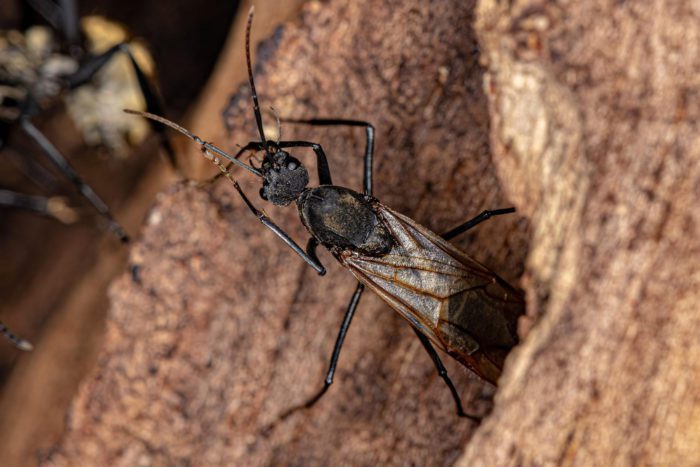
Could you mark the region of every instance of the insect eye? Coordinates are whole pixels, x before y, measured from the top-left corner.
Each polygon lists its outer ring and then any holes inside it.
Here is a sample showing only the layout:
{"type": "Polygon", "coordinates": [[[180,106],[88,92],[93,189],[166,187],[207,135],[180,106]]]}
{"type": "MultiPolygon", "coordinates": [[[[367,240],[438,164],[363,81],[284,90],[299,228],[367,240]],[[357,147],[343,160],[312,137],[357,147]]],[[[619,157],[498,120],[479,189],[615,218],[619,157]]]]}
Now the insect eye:
{"type": "Polygon", "coordinates": [[[260,189],[259,194],[262,199],[266,201],[268,201],[268,200],[267,196],[265,192],[265,188],[263,187],[261,188],[260,189]]]}
{"type": "Polygon", "coordinates": [[[294,161],[289,161],[287,165],[287,168],[290,170],[294,170],[298,167],[298,163],[294,161]]]}

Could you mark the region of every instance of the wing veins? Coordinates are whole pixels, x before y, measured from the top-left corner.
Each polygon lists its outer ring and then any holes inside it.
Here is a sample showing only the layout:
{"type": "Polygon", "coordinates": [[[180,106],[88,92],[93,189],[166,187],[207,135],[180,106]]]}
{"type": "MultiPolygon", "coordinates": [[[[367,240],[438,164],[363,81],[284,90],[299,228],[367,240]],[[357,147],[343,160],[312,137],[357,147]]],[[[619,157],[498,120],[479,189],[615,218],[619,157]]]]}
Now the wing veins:
{"type": "Polygon", "coordinates": [[[440,342],[434,332],[435,327],[424,318],[424,315],[417,310],[403,299],[387,290],[376,282],[372,276],[367,274],[364,270],[357,268],[353,266],[349,267],[359,281],[359,275],[364,279],[364,283],[371,287],[381,298],[388,297],[399,303],[406,309],[402,310],[390,301],[385,299],[386,303],[406,319],[411,325],[415,321],[418,325],[418,330],[429,337],[436,343],[440,342]],[[410,310],[411,317],[406,316],[405,310],[410,310]]]}
{"type": "Polygon", "coordinates": [[[455,262],[450,262],[442,261],[424,256],[413,256],[391,253],[383,257],[377,257],[361,256],[362,260],[366,262],[389,267],[406,270],[411,269],[421,271],[432,272],[438,274],[446,275],[452,277],[465,277],[468,275],[475,275],[485,279],[493,279],[494,275],[488,271],[478,270],[463,262],[462,260],[451,255],[447,251],[440,249],[441,251],[455,262]],[[435,270],[426,266],[412,265],[398,265],[381,260],[388,257],[403,258],[424,261],[446,266],[450,267],[460,272],[455,273],[435,270]]]}
{"type": "Polygon", "coordinates": [[[421,295],[429,296],[438,300],[446,300],[455,295],[460,293],[472,291],[478,289],[484,288],[490,284],[490,282],[479,284],[469,287],[457,290],[444,296],[442,295],[436,295],[431,293],[425,289],[415,287],[407,281],[401,280],[401,278],[391,275],[385,275],[375,271],[367,272],[363,269],[360,271],[366,276],[372,277],[372,276],[386,280],[401,286],[405,289],[411,290],[421,295]]]}

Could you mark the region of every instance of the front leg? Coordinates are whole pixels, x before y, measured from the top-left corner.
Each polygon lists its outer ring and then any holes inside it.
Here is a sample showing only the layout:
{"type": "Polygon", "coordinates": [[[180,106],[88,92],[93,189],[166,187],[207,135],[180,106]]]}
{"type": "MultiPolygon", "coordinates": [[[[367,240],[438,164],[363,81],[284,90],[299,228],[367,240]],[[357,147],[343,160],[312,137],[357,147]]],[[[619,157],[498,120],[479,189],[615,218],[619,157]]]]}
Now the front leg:
{"type": "Polygon", "coordinates": [[[264,225],[271,230],[285,243],[312,267],[316,270],[319,275],[325,275],[326,271],[323,265],[319,262],[317,258],[314,258],[306,252],[285,232],[278,226],[264,213],[256,208],[242,190],[238,183],[224,165],[219,157],[211,152],[207,144],[202,141],[202,152],[205,157],[212,162],[233,185],[245,203],[251,211],[260,221],[264,225]]]}
{"type": "MultiPolygon", "coordinates": [[[[207,179],[199,181],[193,182],[193,184],[201,188],[212,184],[218,180],[222,177],[229,171],[234,162],[229,160],[225,167],[225,171],[221,171],[215,175],[207,179]]],[[[250,151],[259,151],[265,148],[261,142],[251,141],[244,146],[240,148],[238,152],[232,157],[237,160],[244,153],[250,151]]]]}
{"type": "Polygon", "coordinates": [[[315,256],[315,252],[313,252],[314,258],[306,252],[285,232],[278,226],[266,215],[255,207],[241,189],[237,181],[231,178],[230,174],[226,173],[225,175],[232,183],[248,207],[260,221],[264,225],[271,230],[285,243],[312,267],[316,270],[319,275],[325,275],[326,269],[315,256]]]}

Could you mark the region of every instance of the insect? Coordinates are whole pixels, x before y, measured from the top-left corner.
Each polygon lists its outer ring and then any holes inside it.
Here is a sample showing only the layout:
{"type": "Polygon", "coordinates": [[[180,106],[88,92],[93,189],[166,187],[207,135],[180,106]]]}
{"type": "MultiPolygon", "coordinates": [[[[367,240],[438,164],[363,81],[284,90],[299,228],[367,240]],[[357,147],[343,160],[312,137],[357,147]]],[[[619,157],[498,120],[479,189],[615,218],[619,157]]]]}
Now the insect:
{"type": "MultiPolygon", "coordinates": [[[[118,157],[128,150],[130,141],[137,140],[148,131],[148,125],[136,126],[122,118],[122,112],[106,112],[104,109],[128,102],[138,106],[143,100],[147,110],[162,113],[159,95],[134,57],[147,55],[146,50],[125,42],[126,33],[122,27],[99,17],[78,18],[77,0],[34,0],[26,3],[52,26],[32,26],[23,31],[0,31],[0,157],[7,161],[14,157],[29,179],[44,192],[56,185],[56,178],[30,152],[17,157],[8,142],[15,133],[23,133],[59,173],[76,188],[78,192],[106,223],[108,229],[123,242],[129,241],[126,232],[114,218],[109,208],[90,185],[86,183],[56,147],[31,121],[62,98],[69,113],[88,144],[118,157]],[[92,53],[92,44],[107,46],[104,52],[92,53]],[[119,56],[125,63],[114,63],[119,56]]],[[[80,217],[79,211],[63,196],[29,194],[7,187],[0,187],[0,206],[45,215],[67,224],[73,223],[80,217]]],[[[31,350],[31,343],[17,336],[0,321],[0,334],[20,350],[31,350]]],[[[164,127],[156,123],[150,126],[161,134],[161,141],[168,155],[174,154],[164,134],[164,127]]]]}
{"type": "Polygon", "coordinates": [[[250,211],[320,275],[327,272],[315,253],[319,245],[324,247],[357,279],[358,284],[348,306],[338,334],[323,387],[303,404],[291,408],[279,418],[283,419],[297,410],[310,407],[319,400],[332,384],[343,342],[364,290],[370,288],[409,322],[451,393],[459,416],[480,420],[464,411],[460,397],[434,347],[441,349],[486,381],[496,385],[508,351],[518,343],[517,320],[524,311],[523,295],[494,273],[456,248],[447,241],[493,216],[515,212],[513,208],[486,211],[440,236],[386,206],[372,196],[373,182],[374,126],[364,121],[337,119],[281,119],[288,123],[329,126],[346,125],[366,128],[363,193],[333,184],[327,159],[321,144],[305,141],[269,141],[265,136],[252,70],[250,55],[250,35],[253,13],[251,8],[246,29],[246,51],[248,74],[259,141],[251,141],[232,156],[174,123],[152,114],[127,110],[131,113],[158,121],[184,134],[200,145],[203,153],[233,185],[250,211]],[[302,248],[264,213],[253,205],[229,170],[233,163],[262,178],[261,198],[281,207],[296,203],[301,221],[310,235],[306,250],[302,248]],[[310,146],[316,156],[319,186],[309,187],[309,175],[305,166],[284,149],[310,146]],[[243,152],[264,151],[261,167],[254,167],[239,160],[243,152]]]}
{"type": "MultiPolygon", "coordinates": [[[[134,48],[124,40],[126,33],[115,24],[98,17],[83,18],[81,31],[76,0],[28,0],[28,4],[53,27],[33,26],[24,32],[8,31],[0,33],[0,151],[7,149],[9,136],[17,129],[25,135],[59,173],[75,187],[82,197],[106,223],[108,229],[123,242],[128,242],[128,235],[114,218],[108,206],[82,178],[54,145],[33,123],[32,119],[53,105],[59,98],[63,98],[69,112],[89,144],[105,146],[113,154],[123,153],[128,139],[137,139],[145,130],[126,125],[112,117],[104,109],[110,107],[110,101],[133,102],[142,99],[134,93],[140,92],[147,111],[162,113],[162,106],[157,92],[135,58],[134,48]],[[110,74],[106,83],[97,83],[98,73],[120,56],[125,56],[136,77],[138,91],[125,77],[124,82],[115,82],[114,74],[110,74]],[[88,43],[104,42],[112,44],[105,52],[90,53],[88,43]],[[110,41],[114,35],[120,42],[110,41]]],[[[67,224],[78,219],[78,211],[69,205],[63,197],[30,195],[4,187],[0,192],[0,206],[24,210],[46,215],[67,224]]],[[[41,187],[53,184],[52,175],[31,155],[25,154],[19,162],[33,181],[41,187]]],[[[169,155],[174,155],[166,138],[162,136],[161,141],[169,155]]],[[[151,127],[163,135],[165,128],[153,121],[151,127]]]]}

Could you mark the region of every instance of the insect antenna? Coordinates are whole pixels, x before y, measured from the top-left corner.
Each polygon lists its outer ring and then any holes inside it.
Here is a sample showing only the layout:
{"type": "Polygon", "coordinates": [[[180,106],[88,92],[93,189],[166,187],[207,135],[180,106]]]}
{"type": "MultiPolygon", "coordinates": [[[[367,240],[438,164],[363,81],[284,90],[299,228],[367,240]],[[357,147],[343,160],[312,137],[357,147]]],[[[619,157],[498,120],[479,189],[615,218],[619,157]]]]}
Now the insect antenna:
{"type": "Polygon", "coordinates": [[[246,30],[246,55],[248,75],[249,79],[254,107],[254,111],[256,122],[262,142],[264,146],[265,152],[269,154],[269,146],[264,133],[261,113],[256,90],[254,82],[251,62],[250,47],[250,34],[252,22],[254,14],[254,6],[251,6],[248,16],[246,30]]]}
{"type": "Polygon", "coordinates": [[[159,122],[185,135],[201,146],[205,157],[213,161],[218,166],[216,157],[210,152],[213,152],[260,177],[262,177],[262,173],[257,169],[241,161],[234,156],[230,155],[212,144],[207,142],[183,127],[165,118],[146,112],[124,108],[124,112],[131,114],[136,115],[159,122]]]}

